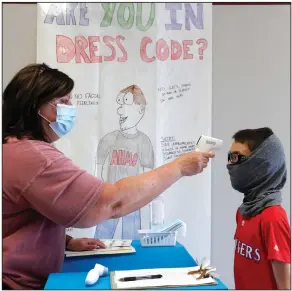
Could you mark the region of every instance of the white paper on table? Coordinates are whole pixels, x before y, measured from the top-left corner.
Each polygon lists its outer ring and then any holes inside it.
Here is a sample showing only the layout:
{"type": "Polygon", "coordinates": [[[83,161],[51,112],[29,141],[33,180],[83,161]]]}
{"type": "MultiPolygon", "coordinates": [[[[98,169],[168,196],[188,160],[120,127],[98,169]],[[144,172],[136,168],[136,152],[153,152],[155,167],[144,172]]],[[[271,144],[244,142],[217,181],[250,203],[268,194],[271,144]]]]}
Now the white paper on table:
{"type": "Polygon", "coordinates": [[[115,240],[100,240],[106,245],[106,249],[99,248],[94,250],[88,251],[77,252],[73,251],[65,251],[65,255],[68,257],[77,256],[100,255],[112,254],[127,253],[132,253],[137,252],[134,250],[136,249],[131,246],[132,240],[122,240],[116,239],[118,240],[113,239],[115,240]]]}
{"type": "Polygon", "coordinates": [[[105,244],[107,248],[118,247],[129,247],[131,246],[132,240],[128,240],[114,239],[102,239],[101,241],[105,244]]]}
{"type": "Polygon", "coordinates": [[[192,271],[199,270],[200,266],[195,266],[197,267],[179,268],[151,269],[136,270],[124,271],[117,271],[111,273],[111,285],[112,289],[140,289],[153,287],[174,286],[189,286],[210,285],[214,285],[218,284],[216,280],[211,277],[198,280],[199,274],[188,275],[188,272],[192,271]],[[162,275],[162,278],[156,279],[150,279],[131,281],[126,282],[118,281],[122,278],[129,277],[145,276],[154,275],[158,275],[162,275]]]}

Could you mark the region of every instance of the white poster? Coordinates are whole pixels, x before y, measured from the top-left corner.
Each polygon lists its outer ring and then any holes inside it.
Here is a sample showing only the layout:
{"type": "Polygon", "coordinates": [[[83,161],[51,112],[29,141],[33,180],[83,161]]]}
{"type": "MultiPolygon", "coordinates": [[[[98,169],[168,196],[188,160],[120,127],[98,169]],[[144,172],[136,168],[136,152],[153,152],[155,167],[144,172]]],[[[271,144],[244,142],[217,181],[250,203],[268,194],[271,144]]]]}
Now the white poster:
{"type": "MultiPolygon", "coordinates": [[[[37,42],[37,61],[45,63],[66,73],[74,79],[73,102],[77,107],[77,121],[73,131],[56,143],[56,146],[81,167],[105,181],[114,182],[127,176],[134,176],[169,162],[180,154],[194,149],[195,143],[201,134],[211,135],[212,69],[212,3],[39,3],[38,7],[37,42]]],[[[165,209],[165,220],[180,219],[187,223],[187,237],[180,240],[190,251],[200,255],[210,255],[211,211],[211,185],[210,167],[202,174],[181,180],[164,193],[165,209]]],[[[147,206],[120,219],[108,220],[89,230],[89,235],[99,238],[110,238],[137,239],[137,229],[149,227],[149,213],[147,206]]],[[[84,235],[80,229],[78,235],[84,235]]]]}

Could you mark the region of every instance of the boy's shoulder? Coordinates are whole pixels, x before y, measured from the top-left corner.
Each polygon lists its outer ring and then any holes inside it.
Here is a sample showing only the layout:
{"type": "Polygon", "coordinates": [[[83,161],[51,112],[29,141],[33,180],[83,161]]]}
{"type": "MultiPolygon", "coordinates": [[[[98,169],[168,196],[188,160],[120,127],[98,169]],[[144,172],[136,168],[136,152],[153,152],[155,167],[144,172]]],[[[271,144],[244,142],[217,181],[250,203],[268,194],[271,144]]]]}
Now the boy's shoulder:
{"type": "Polygon", "coordinates": [[[286,212],[284,208],[280,205],[276,205],[272,206],[265,208],[261,214],[264,215],[270,216],[274,214],[277,215],[284,215],[282,214],[286,215],[286,212]]]}
{"type": "Polygon", "coordinates": [[[261,220],[265,222],[275,222],[283,219],[288,221],[288,218],[285,209],[280,205],[276,205],[274,206],[268,207],[265,209],[263,211],[260,215],[261,216],[261,220]]]}
{"type": "MultiPolygon", "coordinates": [[[[288,221],[288,218],[285,209],[280,205],[274,205],[276,206],[271,206],[264,209],[261,213],[251,218],[256,219],[256,221],[268,222],[279,221],[279,219],[283,219],[288,221]]],[[[247,219],[247,218],[242,215],[238,209],[236,213],[236,222],[239,223],[240,223],[240,221],[247,219]]]]}

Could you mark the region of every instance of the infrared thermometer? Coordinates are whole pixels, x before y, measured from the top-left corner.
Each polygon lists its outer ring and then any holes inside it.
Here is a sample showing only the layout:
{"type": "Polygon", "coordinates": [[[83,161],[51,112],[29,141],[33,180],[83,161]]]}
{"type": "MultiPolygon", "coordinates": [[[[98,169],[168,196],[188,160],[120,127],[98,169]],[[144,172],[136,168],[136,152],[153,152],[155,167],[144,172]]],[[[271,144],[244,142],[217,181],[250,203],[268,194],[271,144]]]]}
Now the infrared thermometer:
{"type": "Polygon", "coordinates": [[[195,151],[208,152],[216,149],[220,149],[221,145],[222,147],[223,142],[222,140],[212,137],[204,136],[206,135],[201,135],[197,142],[195,151]]]}

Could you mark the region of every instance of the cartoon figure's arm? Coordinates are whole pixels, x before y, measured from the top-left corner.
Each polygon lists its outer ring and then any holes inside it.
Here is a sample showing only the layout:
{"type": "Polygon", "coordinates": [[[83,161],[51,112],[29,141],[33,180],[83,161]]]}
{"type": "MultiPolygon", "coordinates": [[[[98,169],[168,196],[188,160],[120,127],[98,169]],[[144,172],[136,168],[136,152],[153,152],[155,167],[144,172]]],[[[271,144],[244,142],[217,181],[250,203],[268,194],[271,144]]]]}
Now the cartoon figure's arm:
{"type": "Polygon", "coordinates": [[[109,158],[109,148],[110,146],[107,141],[104,138],[100,140],[100,141],[97,148],[95,164],[95,170],[94,175],[99,178],[105,181],[107,181],[107,172],[105,168],[108,163],[107,162],[109,158]]]}
{"type": "Polygon", "coordinates": [[[103,165],[99,164],[96,163],[95,166],[95,171],[94,176],[96,176],[96,177],[101,179],[105,181],[102,174],[103,170],[103,165]]]}
{"type": "Polygon", "coordinates": [[[150,140],[146,135],[142,145],[141,162],[141,167],[139,171],[141,173],[145,173],[149,171],[153,170],[154,166],[154,152],[151,141],[150,140]]]}
{"type": "Polygon", "coordinates": [[[98,165],[99,169],[100,169],[100,173],[101,177],[104,181],[108,181],[108,171],[107,167],[109,166],[109,161],[110,157],[109,154],[108,154],[106,159],[103,165],[98,165]]]}

